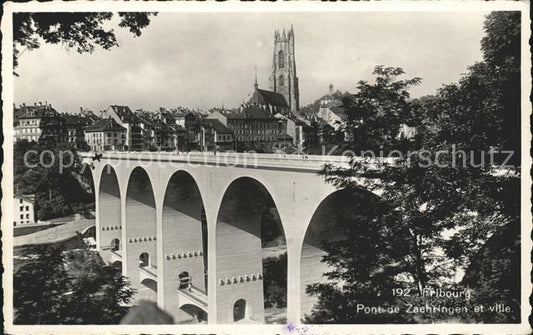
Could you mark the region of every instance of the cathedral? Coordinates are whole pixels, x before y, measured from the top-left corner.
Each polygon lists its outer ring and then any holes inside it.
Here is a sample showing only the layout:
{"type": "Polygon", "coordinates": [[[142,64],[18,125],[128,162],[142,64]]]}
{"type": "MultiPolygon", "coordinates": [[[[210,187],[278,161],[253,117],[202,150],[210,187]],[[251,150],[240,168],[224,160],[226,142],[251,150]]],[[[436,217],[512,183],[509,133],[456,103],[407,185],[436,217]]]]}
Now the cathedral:
{"type": "Polygon", "coordinates": [[[291,24],[291,29],[286,33],[285,28],[281,34],[277,29],[274,34],[274,45],[272,71],[269,81],[270,85],[270,90],[283,95],[288,105],[290,111],[295,114],[299,109],[299,92],[298,79],[296,74],[295,43],[294,29],[291,24]]]}
{"type": "Polygon", "coordinates": [[[291,28],[287,33],[284,28],[281,34],[277,29],[274,33],[274,46],[272,68],[272,72],[269,78],[270,89],[269,91],[258,88],[257,79],[257,75],[254,87],[254,91],[248,100],[248,104],[253,105],[258,105],[270,110],[272,114],[280,113],[285,115],[290,114],[296,115],[299,108],[299,96],[298,79],[296,75],[295,47],[294,30],[291,24],[291,28]]]}

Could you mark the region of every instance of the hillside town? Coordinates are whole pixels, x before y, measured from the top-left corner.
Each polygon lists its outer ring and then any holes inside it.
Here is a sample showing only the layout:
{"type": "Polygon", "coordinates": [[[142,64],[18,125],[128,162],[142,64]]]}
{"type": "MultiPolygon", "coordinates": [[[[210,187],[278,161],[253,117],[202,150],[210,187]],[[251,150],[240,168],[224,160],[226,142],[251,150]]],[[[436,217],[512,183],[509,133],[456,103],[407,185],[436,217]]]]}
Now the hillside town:
{"type": "Polygon", "coordinates": [[[156,111],[148,111],[124,105],[110,105],[106,109],[96,112],[81,107],[78,113],[70,113],[59,111],[49,102],[24,103],[14,107],[14,120],[15,142],[22,140],[38,142],[43,133],[43,128],[47,128],[47,136],[53,137],[58,145],[82,150],[101,151],[175,151],[186,152],[196,150],[202,151],[253,150],[260,152],[271,152],[278,146],[302,148],[310,132],[311,123],[315,122],[321,126],[335,127],[342,117],[341,101],[333,97],[333,90],[319,99],[320,105],[312,115],[291,112],[283,95],[275,92],[259,89],[257,83],[248,99],[238,108],[215,107],[208,110],[202,110],[183,107],[169,108],[161,107],[156,111]]]}

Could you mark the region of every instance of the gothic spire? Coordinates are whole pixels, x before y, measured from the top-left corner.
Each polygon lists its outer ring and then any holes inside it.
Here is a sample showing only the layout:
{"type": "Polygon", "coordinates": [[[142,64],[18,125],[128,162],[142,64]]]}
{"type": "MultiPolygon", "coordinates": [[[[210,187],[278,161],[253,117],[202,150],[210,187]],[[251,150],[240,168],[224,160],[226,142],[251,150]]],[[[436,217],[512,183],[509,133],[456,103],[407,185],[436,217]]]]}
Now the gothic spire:
{"type": "Polygon", "coordinates": [[[258,88],[257,73],[257,66],[255,66],[255,78],[254,87],[256,91],[258,88]]]}

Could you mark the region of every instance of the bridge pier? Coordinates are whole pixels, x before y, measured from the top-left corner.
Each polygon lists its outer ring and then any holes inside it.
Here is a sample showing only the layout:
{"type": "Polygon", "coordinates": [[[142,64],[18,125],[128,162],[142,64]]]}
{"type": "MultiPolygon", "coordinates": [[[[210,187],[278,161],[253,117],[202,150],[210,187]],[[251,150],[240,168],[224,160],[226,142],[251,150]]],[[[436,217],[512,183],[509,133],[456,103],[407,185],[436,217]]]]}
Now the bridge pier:
{"type": "MultiPolygon", "coordinates": [[[[166,273],[166,269],[164,265],[163,235],[163,228],[162,230],[163,222],[163,213],[162,206],[158,206],[156,210],[156,232],[157,242],[156,246],[157,250],[157,256],[158,278],[158,288],[164,288],[166,284],[165,277],[166,273]]],[[[165,310],[165,289],[158,289],[157,294],[157,304],[160,309],[165,310]]]]}
{"type": "Polygon", "coordinates": [[[212,206],[206,209],[206,216],[208,231],[208,253],[207,257],[208,265],[208,324],[217,324],[218,320],[217,315],[218,311],[217,306],[217,266],[216,261],[217,257],[216,238],[216,208],[212,206]]]}
{"type": "Polygon", "coordinates": [[[291,323],[296,324],[301,323],[301,300],[300,291],[301,293],[300,280],[301,248],[302,244],[299,240],[294,240],[287,243],[287,323],[291,323]]]}

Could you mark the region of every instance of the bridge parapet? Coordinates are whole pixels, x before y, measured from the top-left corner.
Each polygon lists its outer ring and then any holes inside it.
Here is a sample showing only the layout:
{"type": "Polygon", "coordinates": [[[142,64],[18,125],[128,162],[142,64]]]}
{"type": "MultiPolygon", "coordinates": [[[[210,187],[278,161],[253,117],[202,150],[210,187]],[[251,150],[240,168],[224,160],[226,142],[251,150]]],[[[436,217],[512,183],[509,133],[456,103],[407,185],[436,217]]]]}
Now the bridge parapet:
{"type": "Polygon", "coordinates": [[[179,299],[179,306],[180,308],[186,304],[190,304],[198,307],[202,309],[207,313],[208,303],[208,299],[207,294],[194,286],[188,287],[190,288],[178,289],[179,299]]]}
{"type": "MultiPolygon", "coordinates": [[[[390,164],[394,162],[394,158],[370,158],[356,157],[352,158],[348,156],[314,155],[278,154],[248,153],[227,153],[197,152],[184,153],[168,152],[119,152],[107,151],[98,154],[100,161],[112,160],[120,162],[115,164],[120,164],[121,160],[127,162],[131,161],[159,163],[167,165],[169,163],[175,163],[201,165],[258,168],[289,169],[318,171],[326,164],[330,164],[334,166],[348,168],[351,163],[363,163],[368,167],[372,169],[376,169],[383,164],[390,164]]],[[[96,156],[94,152],[83,152],[79,155],[85,159],[90,159],[96,156]]]]}
{"type": "Polygon", "coordinates": [[[148,269],[148,267],[144,267],[140,266],[139,267],[140,282],[141,282],[146,279],[150,279],[157,282],[157,273],[150,270],[152,270],[153,269],[148,269]]]}

